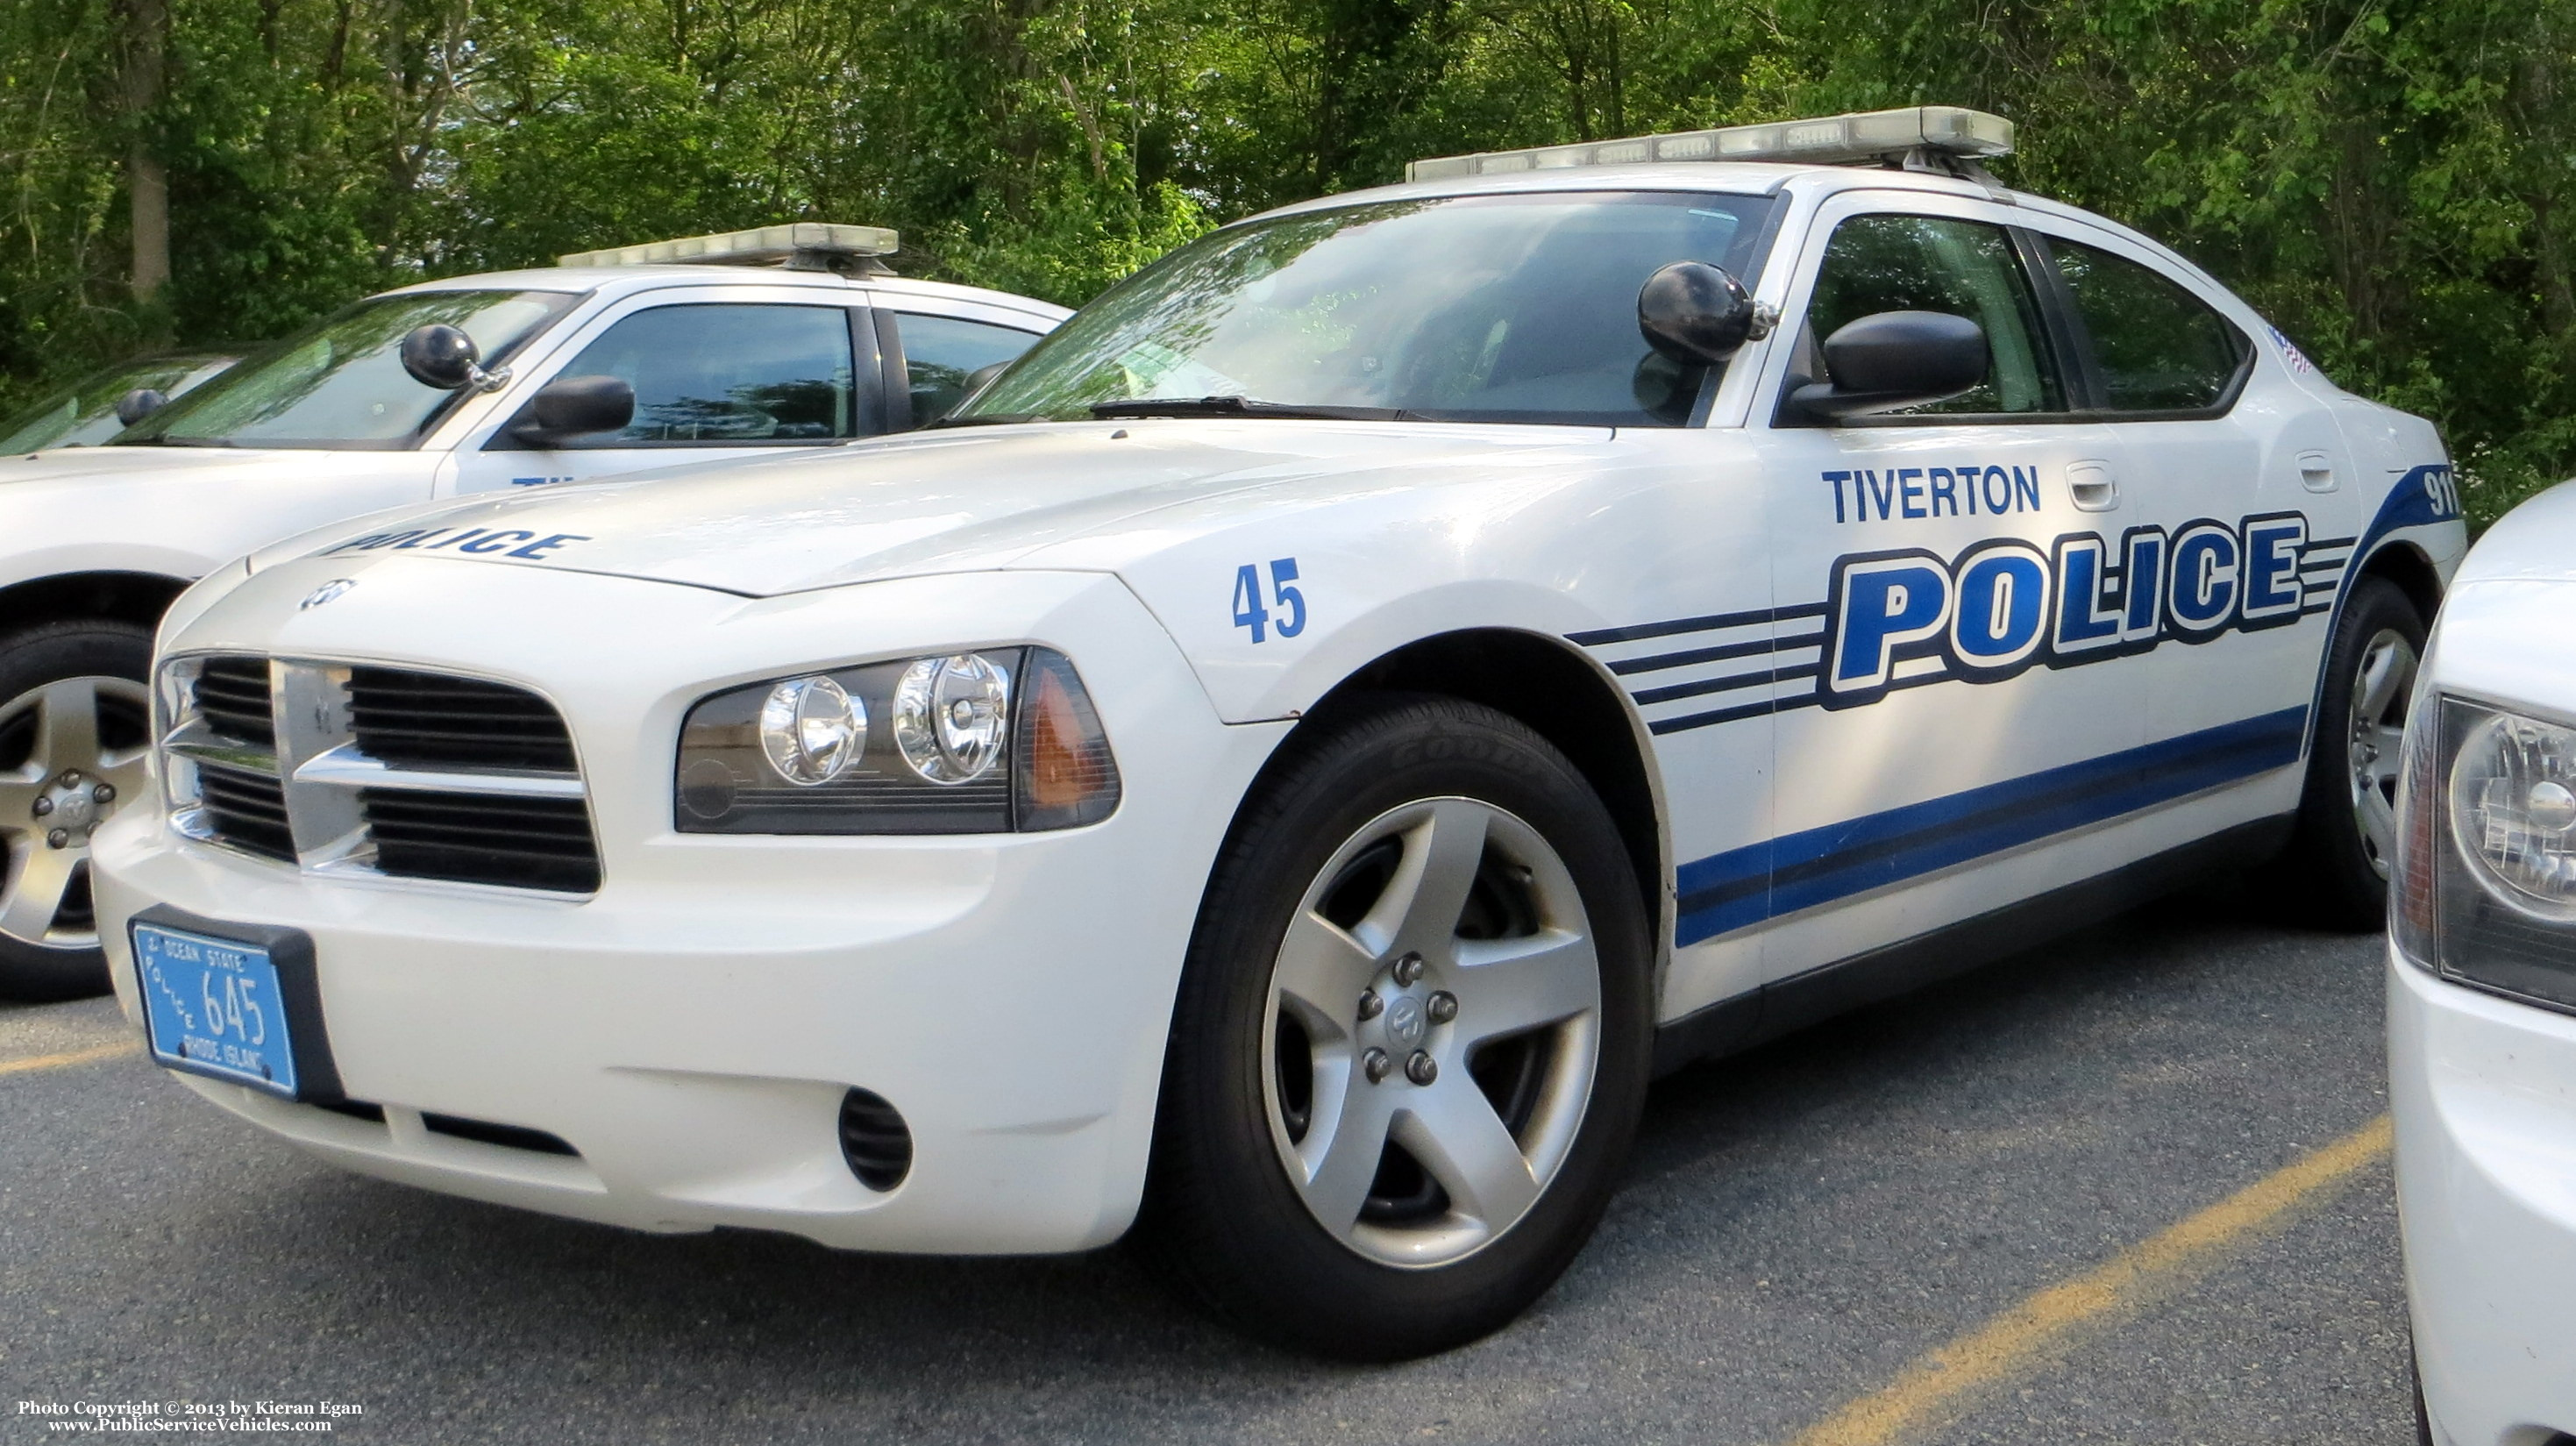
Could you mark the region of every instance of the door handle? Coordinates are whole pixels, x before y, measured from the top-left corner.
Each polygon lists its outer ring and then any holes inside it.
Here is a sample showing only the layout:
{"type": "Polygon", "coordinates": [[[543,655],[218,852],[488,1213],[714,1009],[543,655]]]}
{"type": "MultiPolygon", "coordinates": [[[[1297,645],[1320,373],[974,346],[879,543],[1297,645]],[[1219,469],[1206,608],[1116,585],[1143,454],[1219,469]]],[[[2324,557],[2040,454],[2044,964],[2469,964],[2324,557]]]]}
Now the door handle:
{"type": "Polygon", "coordinates": [[[2297,462],[2303,487],[2310,492],[2329,492],[2337,489],[2338,480],[2329,454],[2321,451],[2308,451],[2298,455],[2297,462]]]}
{"type": "Polygon", "coordinates": [[[2116,479],[2108,463],[2096,460],[2084,460],[2068,464],[2067,481],[2072,500],[2078,511],[2103,512],[2113,509],[2118,503],[2118,488],[2116,479]]]}

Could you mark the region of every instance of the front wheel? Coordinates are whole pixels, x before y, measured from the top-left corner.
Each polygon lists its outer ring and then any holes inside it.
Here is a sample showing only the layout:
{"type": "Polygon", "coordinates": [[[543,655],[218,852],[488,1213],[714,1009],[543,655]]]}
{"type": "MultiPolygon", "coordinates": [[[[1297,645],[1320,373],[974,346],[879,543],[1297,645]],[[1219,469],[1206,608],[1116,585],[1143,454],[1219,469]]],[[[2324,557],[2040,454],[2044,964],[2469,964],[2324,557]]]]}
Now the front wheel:
{"type": "Polygon", "coordinates": [[[90,897],[89,838],[99,822],[144,787],[149,707],[145,678],[151,650],[148,629],[103,619],[41,625],[0,641],[0,998],[27,1001],[69,999],[106,992],[109,984],[90,897]]]}
{"type": "Polygon", "coordinates": [[[1300,740],[1247,809],[1213,875],[1185,972],[1168,1057],[1145,1237],[1192,1292],[1242,1328],[1296,1349],[1359,1360],[1406,1358],[1468,1341],[1506,1324],[1549,1286],[1579,1250],[1604,1209],[1645,1095],[1650,1037],[1648,926],[1635,872],[1608,813],[1570,762],[1507,715],[1448,699],[1392,701],[1300,740]]]}
{"type": "Polygon", "coordinates": [[[2425,624],[2404,592],[2383,578],[2361,579],[2340,615],[2329,651],[2296,834],[2280,865],[2299,911],[2325,927],[2363,931],[2383,927],[2397,838],[2395,807],[2403,731],[2426,636],[2425,624]]]}

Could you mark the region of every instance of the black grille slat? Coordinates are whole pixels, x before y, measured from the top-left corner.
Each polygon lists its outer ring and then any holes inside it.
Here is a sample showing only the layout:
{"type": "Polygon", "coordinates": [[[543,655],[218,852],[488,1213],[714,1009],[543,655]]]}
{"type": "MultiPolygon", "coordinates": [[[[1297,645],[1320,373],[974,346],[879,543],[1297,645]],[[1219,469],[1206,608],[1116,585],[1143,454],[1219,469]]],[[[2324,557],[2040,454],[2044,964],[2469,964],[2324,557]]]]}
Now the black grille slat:
{"type": "Polygon", "coordinates": [[[213,732],[230,741],[274,749],[275,735],[269,665],[263,657],[221,656],[204,659],[193,690],[198,713],[213,732]]]}
{"type": "Polygon", "coordinates": [[[536,799],[505,795],[430,793],[372,788],[361,790],[361,805],[377,850],[376,867],[385,874],[567,892],[595,892],[599,879],[597,850],[583,799],[536,799]]]}
{"type": "Polygon", "coordinates": [[[199,764],[200,803],[216,840],[278,861],[293,862],[296,856],[282,785],[275,777],[210,763],[199,764]]]}
{"type": "Polygon", "coordinates": [[[478,770],[502,769],[571,773],[578,770],[569,734],[556,710],[542,698],[510,685],[363,665],[352,670],[349,685],[351,727],[360,750],[394,767],[478,770]]]}

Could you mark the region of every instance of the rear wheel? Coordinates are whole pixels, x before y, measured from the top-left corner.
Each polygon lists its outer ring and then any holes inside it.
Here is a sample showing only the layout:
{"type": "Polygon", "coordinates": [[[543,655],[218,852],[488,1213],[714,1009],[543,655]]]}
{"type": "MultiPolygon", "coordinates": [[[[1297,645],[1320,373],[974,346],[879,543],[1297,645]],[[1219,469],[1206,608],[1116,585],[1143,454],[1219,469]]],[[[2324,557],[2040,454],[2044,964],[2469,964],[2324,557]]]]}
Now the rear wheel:
{"type": "Polygon", "coordinates": [[[2367,932],[2384,926],[2389,873],[2396,849],[2395,798],[2401,763],[2400,743],[2426,635],[2425,623],[2403,591],[2385,579],[2370,576],[2357,583],[2340,616],[2328,657],[2296,834],[2280,865],[2296,911],[2326,927],[2367,932]]]}
{"type": "Polygon", "coordinates": [[[144,787],[150,711],[146,686],[151,634],[140,626],[106,619],[46,624],[0,641],[0,998],[30,1001],[76,998],[105,992],[109,985],[91,898],[88,840],[100,821],[144,787]]]}
{"type": "Polygon", "coordinates": [[[1563,755],[1508,716],[1446,699],[1396,701],[1306,739],[1251,805],[1213,876],[1176,1009],[1144,1243],[1160,1252],[1191,1291],[1243,1329],[1300,1350],[1359,1359],[1399,1359],[1469,1341],[1506,1323],[1548,1287],[1581,1247],[1605,1206],[1645,1094],[1649,1033],[1647,925],[1633,870],[1607,811],[1563,755]]]}

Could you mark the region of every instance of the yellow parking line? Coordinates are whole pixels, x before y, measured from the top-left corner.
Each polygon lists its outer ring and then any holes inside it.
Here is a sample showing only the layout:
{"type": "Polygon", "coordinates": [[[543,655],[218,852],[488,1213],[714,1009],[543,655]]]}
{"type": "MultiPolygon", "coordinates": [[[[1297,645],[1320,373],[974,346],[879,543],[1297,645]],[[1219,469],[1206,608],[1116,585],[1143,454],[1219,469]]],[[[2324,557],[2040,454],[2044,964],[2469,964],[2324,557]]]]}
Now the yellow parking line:
{"type": "Polygon", "coordinates": [[[2384,1157],[2391,1147],[2392,1125],[2384,1113],[2366,1126],[2129,1249],[2086,1275],[2040,1291],[1970,1333],[1913,1361],[1885,1388],[1846,1405],[1796,1438],[1796,1446],[1885,1446],[1935,1418],[1967,1394],[2011,1375],[2060,1344],[2086,1323],[2145,1298],[2214,1262],[2219,1253],[2308,1200],[2384,1157]]]}
{"type": "Polygon", "coordinates": [[[139,1052],[140,1043],[130,1040],[123,1040],[73,1051],[0,1061],[0,1075],[32,1072],[71,1067],[139,1052]]]}

